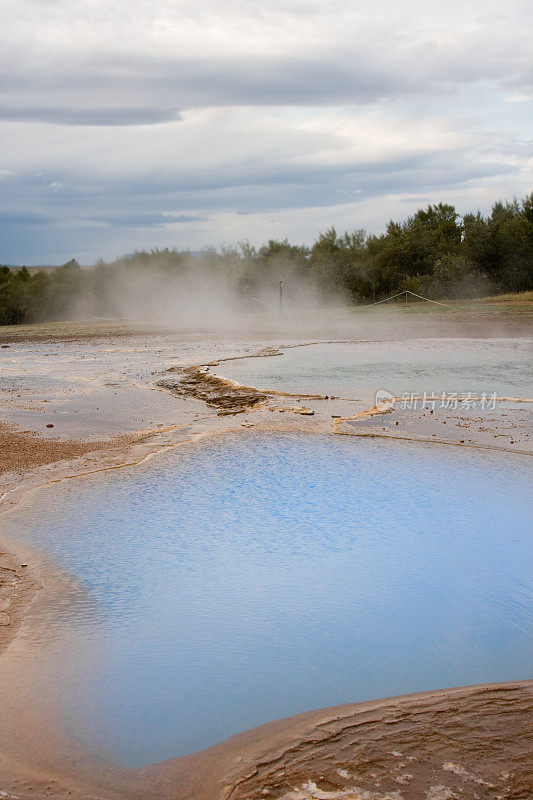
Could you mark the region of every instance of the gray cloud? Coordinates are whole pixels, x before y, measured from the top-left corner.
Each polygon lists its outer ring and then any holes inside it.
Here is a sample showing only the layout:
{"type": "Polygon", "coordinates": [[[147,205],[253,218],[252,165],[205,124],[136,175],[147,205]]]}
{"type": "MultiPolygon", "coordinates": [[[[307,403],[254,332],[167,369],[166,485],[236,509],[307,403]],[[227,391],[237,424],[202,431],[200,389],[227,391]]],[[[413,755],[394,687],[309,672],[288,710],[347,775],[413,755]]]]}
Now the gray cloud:
{"type": "Polygon", "coordinates": [[[63,125],[86,126],[113,126],[150,125],[179,120],[181,115],[174,109],[170,109],[143,107],[122,108],[117,106],[101,107],[87,107],[77,108],[67,104],[63,107],[43,106],[37,104],[32,106],[6,106],[0,107],[0,119],[19,121],[40,122],[63,125]]]}
{"type": "Polygon", "coordinates": [[[502,77],[501,83],[504,88],[509,88],[529,90],[533,90],[533,65],[530,65],[525,68],[516,72],[502,77]]]}
{"type": "Polygon", "coordinates": [[[0,225],[20,225],[24,226],[29,225],[43,225],[50,222],[51,218],[42,214],[33,212],[20,212],[0,211],[0,225]]]}
{"type": "Polygon", "coordinates": [[[156,227],[163,227],[177,223],[190,223],[207,221],[207,217],[187,214],[168,214],[157,212],[152,213],[130,214],[115,214],[99,215],[88,217],[92,221],[113,226],[128,227],[139,227],[143,228],[156,227]]]}
{"type": "Polygon", "coordinates": [[[164,175],[159,174],[148,181],[135,176],[109,179],[104,184],[98,177],[73,186],[67,174],[59,176],[66,186],[59,192],[50,193],[47,177],[26,175],[10,181],[10,196],[22,204],[30,198],[38,205],[46,203],[50,218],[62,224],[71,219],[75,225],[102,226],[121,228],[162,228],[177,223],[183,224],[205,222],[216,212],[257,213],[293,208],[307,208],[363,201],[367,199],[400,192],[442,191],[455,187],[463,187],[469,182],[514,173],[518,167],[495,159],[482,161],[476,159],[468,149],[449,151],[435,150],[428,152],[414,153],[400,157],[375,159],[362,163],[347,160],[335,165],[318,164],[262,163],[253,160],[212,171],[193,170],[180,172],[180,165],[172,165],[164,175]],[[128,209],[101,213],[102,204],[111,209],[128,209]]]}
{"type": "Polygon", "coordinates": [[[426,54],[406,53],[399,60],[383,56],[370,58],[368,53],[362,50],[312,57],[278,55],[207,58],[202,56],[186,59],[175,58],[115,57],[111,60],[87,61],[74,64],[67,69],[63,66],[49,67],[44,74],[32,70],[21,71],[8,65],[4,72],[3,84],[7,102],[0,115],[10,119],[39,121],[70,125],[121,125],[152,124],[179,119],[179,109],[224,106],[314,106],[355,105],[452,91],[453,87],[481,79],[499,78],[498,68],[490,63],[469,62],[443,53],[426,54]],[[84,105],[79,107],[80,98],[84,99],[84,105]]]}
{"type": "Polygon", "coordinates": [[[218,59],[133,59],[123,57],[112,62],[48,69],[44,76],[31,70],[25,73],[5,69],[3,81],[5,100],[0,116],[10,120],[37,121],[68,125],[130,125],[159,123],[179,119],[179,109],[198,107],[265,105],[330,105],[349,103],[363,103],[386,98],[400,91],[415,91],[416,85],[408,86],[409,81],[399,73],[370,67],[362,63],[341,63],[331,60],[278,57],[250,57],[244,61],[227,57],[218,59]],[[84,100],[83,106],[79,107],[80,98],[84,100]]]}
{"type": "Polygon", "coordinates": [[[1,259],[22,260],[31,252],[37,262],[67,259],[78,251],[107,256],[162,242],[195,249],[223,237],[246,237],[261,215],[263,239],[283,219],[282,235],[291,238],[293,219],[322,221],[305,210],[324,208],[324,225],[336,221],[327,215],[330,208],[344,220],[340,207],[373,208],[372,228],[379,230],[405,197],[428,198],[430,202],[471,194],[475,204],[487,204],[497,190],[522,195],[531,187],[531,128],[526,103],[533,76],[530,49],[526,45],[531,25],[531,6],[523,0],[485,0],[482,6],[451,0],[445,7],[417,0],[378,4],[373,0],[272,0],[267,5],[243,0],[158,0],[157,4],[121,3],[24,0],[24,11],[6,6],[2,32],[3,107],[0,116],[3,132],[0,207],[5,209],[1,259]]]}
{"type": "Polygon", "coordinates": [[[495,159],[480,161],[473,158],[468,150],[443,151],[436,149],[428,152],[418,152],[393,158],[374,159],[364,162],[346,160],[334,165],[301,163],[296,164],[285,161],[265,163],[252,161],[221,167],[214,172],[196,170],[180,172],[179,167],[175,167],[164,176],[159,175],[150,183],[127,178],[117,181],[116,186],[120,186],[125,193],[139,197],[162,196],[167,203],[169,198],[180,198],[186,207],[207,207],[211,204],[231,207],[228,197],[255,198],[254,208],[286,207],[289,196],[294,203],[297,194],[300,208],[310,202],[310,187],[315,187],[318,203],[323,204],[326,198],[331,201],[331,192],[347,189],[357,189],[364,195],[370,194],[377,189],[387,191],[395,189],[401,184],[408,188],[436,185],[449,186],[479,178],[508,173],[514,170],[513,166],[495,159]],[[277,198],[275,206],[271,205],[273,197],[277,198]]]}

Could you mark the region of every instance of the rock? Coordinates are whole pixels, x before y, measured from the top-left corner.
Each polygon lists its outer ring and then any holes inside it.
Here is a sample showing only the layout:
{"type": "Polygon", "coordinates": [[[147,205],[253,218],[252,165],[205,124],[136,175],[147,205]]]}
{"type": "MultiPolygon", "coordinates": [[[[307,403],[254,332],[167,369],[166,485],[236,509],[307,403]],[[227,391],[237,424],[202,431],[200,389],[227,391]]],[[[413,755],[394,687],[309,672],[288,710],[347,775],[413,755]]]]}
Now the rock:
{"type": "Polygon", "coordinates": [[[0,625],[4,626],[8,626],[11,624],[11,620],[9,615],[5,612],[0,612],[0,625]]]}
{"type": "Polygon", "coordinates": [[[49,423],[45,426],[48,428],[53,428],[54,426],[54,424],[50,423],[49,423]]]}

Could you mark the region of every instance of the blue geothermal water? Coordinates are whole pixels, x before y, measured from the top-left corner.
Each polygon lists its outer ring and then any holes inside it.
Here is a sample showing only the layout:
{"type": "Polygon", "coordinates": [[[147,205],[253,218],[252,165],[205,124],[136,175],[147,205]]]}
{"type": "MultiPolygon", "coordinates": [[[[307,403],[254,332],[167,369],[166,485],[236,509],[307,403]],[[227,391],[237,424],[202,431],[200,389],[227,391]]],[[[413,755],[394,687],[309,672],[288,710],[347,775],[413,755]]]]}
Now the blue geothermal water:
{"type": "Polygon", "coordinates": [[[253,725],[318,707],[441,687],[528,678],[533,660],[531,597],[531,475],[528,457],[348,437],[245,434],[214,439],[165,454],[146,466],[50,487],[27,503],[22,527],[19,512],[6,515],[6,535],[38,546],[76,579],[86,599],[62,606],[48,635],[61,625],[76,633],[69,657],[58,651],[55,682],[61,682],[59,704],[68,732],[98,753],[110,754],[125,765],[139,765],[196,751],[253,725]]]}
{"type": "Polygon", "coordinates": [[[379,388],[397,394],[404,392],[425,392],[439,394],[446,392],[495,394],[502,396],[533,397],[533,338],[458,339],[417,339],[397,341],[359,342],[314,345],[286,349],[278,356],[240,359],[224,362],[214,368],[214,372],[246,385],[252,385],[262,389],[280,389],[288,392],[337,395],[347,398],[370,398],[379,388]]]}

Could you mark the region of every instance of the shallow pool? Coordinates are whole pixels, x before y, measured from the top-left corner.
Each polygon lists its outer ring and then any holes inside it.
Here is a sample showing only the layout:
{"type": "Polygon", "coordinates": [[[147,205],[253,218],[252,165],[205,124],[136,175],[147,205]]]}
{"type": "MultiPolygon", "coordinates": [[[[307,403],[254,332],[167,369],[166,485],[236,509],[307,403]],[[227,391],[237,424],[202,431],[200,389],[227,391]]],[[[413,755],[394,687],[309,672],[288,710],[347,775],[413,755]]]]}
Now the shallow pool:
{"type": "Polygon", "coordinates": [[[358,342],[313,345],[286,349],[278,356],[241,359],[221,363],[214,371],[245,385],[253,385],[263,389],[279,389],[291,392],[333,394],[348,398],[370,398],[379,388],[395,394],[403,392],[425,392],[439,394],[446,392],[496,393],[503,396],[533,397],[533,338],[517,338],[513,339],[418,339],[398,341],[358,342]]]}
{"type": "Polygon", "coordinates": [[[330,436],[248,435],[216,439],[169,453],[147,466],[47,488],[17,511],[6,513],[6,535],[37,544],[73,574],[87,592],[86,599],[60,607],[54,625],[39,634],[52,641],[62,626],[70,631],[71,654],[64,656],[57,638],[56,668],[39,691],[59,691],[59,706],[70,733],[99,753],[110,753],[126,765],[137,765],[195,751],[259,723],[318,707],[440,687],[525,678],[531,674],[533,639],[531,620],[531,533],[526,524],[532,513],[530,459],[400,442],[389,443],[330,436]]]}

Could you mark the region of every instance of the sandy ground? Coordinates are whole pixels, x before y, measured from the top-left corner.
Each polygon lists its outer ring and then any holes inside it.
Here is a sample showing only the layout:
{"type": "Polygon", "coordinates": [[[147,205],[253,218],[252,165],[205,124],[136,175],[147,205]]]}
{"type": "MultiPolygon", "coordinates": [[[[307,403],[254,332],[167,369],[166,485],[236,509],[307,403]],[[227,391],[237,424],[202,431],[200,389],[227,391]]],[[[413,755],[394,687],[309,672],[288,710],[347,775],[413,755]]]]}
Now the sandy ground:
{"type": "MultiPolygon", "coordinates": [[[[339,325],[329,316],[313,328],[307,318],[290,327],[277,321],[275,330],[260,319],[245,337],[239,330],[218,335],[133,329],[124,323],[43,325],[0,329],[0,509],[17,503],[29,489],[94,472],[139,463],[159,452],[195,439],[228,431],[289,430],[393,437],[531,453],[530,424],[525,406],[512,404],[505,419],[452,412],[430,414],[428,408],[412,414],[395,407],[369,411],[367,402],[322,396],[292,396],[237,386],[223,378],[224,359],[274,353],[279,346],[371,335],[385,330],[402,338],[408,319],[410,335],[528,335],[530,329],[527,303],[492,310],[486,303],[475,312],[458,306],[437,318],[421,308],[399,321],[397,311],[354,321],[343,313],[339,325]]],[[[86,764],[68,741],[47,752],[45,737],[34,725],[31,749],[0,744],[0,797],[177,798],[184,800],[240,800],[267,797],[289,800],[351,798],[355,800],[481,798],[532,798],[531,775],[525,770],[531,740],[524,726],[531,721],[531,683],[433,693],[321,711],[261,727],[201,753],[141,771],[129,771],[86,764]]],[[[0,653],[15,642],[29,604],[38,598],[43,579],[38,565],[10,543],[0,543],[0,653]]]]}

